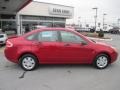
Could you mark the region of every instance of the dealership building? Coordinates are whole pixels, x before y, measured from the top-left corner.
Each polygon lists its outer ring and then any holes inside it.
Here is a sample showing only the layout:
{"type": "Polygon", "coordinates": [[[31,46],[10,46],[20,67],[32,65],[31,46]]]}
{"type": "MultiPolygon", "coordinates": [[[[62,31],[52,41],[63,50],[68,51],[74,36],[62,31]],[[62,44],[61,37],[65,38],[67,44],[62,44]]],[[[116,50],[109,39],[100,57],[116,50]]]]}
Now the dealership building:
{"type": "Polygon", "coordinates": [[[29,0],[1,0],[0,3],[0,28],[3,32],[7,32],[7,33],[12,31],[20,35],[24,33],[32,30],[38,27],[38,26],[53,27],[65,27],[66,19],[71,19],[73,16],[74,12],[74,8],[70,6],[59,5],[57,4],[48,3],[40,2],[29,0]]]}

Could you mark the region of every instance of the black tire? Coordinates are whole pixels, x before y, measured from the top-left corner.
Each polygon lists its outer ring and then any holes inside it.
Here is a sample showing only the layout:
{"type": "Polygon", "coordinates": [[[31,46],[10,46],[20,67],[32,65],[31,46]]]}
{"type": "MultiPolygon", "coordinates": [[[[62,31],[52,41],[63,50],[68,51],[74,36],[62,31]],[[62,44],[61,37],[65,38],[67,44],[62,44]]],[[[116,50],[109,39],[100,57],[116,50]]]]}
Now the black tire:
{"type": "Polygon", "coordinates": [[[110,59],[109,56],[105,54],[100,54],[96,56],[96,57],[93,63],[93,66],[95,66],[97,69],[103,69],[106,68],[109,65],[110,59]],[[102,61],[102,58],[104,58],[104,61],[102,61]],[[100,59],[101,58],[101,60],[100,59]],[[101,61],[101,62],[100,61],[101,61]],[[100,65],[101,64],[101,65],[100,65]],[[102,66],[103,65],[103,66],[102,66]]]}
{"type": "Polygon", "coordinates": [[[38,64],[38,60],[34,55],[30,54],[26,54],[22,56],[19,61],[19,65],[22,66],[20,67],[26,71],[30,71],[35,69],[36,67],[37,69],[38,64]],[[30,65],[31,65],[31,66],[30,67],[30,65]]]}

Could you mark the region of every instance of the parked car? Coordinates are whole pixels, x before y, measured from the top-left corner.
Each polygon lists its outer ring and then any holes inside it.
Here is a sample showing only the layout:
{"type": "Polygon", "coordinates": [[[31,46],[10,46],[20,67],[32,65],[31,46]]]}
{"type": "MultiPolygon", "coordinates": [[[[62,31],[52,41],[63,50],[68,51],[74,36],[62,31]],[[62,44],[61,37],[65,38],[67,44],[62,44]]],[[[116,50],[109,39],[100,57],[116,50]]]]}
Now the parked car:
{"type": "Polygon", "coordinates": [[[4,26],[2,32],[7,33],[9,35],[13,34],[17,34],[17,30],[16,27],[10,26],[4,26]]]}
{"type": "Polygon", "coordinates": [[[109,33],[114,34],[119,34],[120,33],[120,29],[117,27],[115,27],[111,29],[110,28],[109,33]]]}
{"type": "Polygon", "coordinates": [[[38,65],[39,64],[93,64],[96,68],[101,69],[103,69],[107,67],[107,66],[115,61],[116,61],[118,54],[115,48],[109,45],[102,43],[95,42],[91,40],[86,37],[75,31],[70,29],[60,28],[41,28],[43,29],[34,30],[30,32],[23,35],[24,36],[14,37],[12,38],[7,40],[5,51],[4,51],[6,58],[12,62],[17,63],[25,70],[29,70],[28,71],[35,69],[38,65]]]}
{"type": "Polygon", "coordinates": [[[7,35],[3,33],[0,33],[0,45],[4,45],[5,44],[7,39],[7,35]]]}

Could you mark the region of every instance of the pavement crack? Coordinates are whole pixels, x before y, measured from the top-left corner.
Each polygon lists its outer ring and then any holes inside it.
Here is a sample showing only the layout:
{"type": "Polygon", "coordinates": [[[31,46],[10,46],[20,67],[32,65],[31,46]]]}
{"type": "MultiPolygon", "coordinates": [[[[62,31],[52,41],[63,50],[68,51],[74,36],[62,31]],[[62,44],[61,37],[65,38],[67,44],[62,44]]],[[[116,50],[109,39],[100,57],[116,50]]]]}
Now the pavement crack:
{"type": "Polygon", "coordinates": [[[69,70],[66,72],[71,73],[73,73],[69,70]]]}
{"type": "Polygon", "coordinates": [[[43,85],[43,86],[51,90],[53,90],[52,87],[48,86],[50,85],[44,84],[43,85]]]}
{"type": "Polygon", "coordinates": [[[19,78],[20,79],[24,78],[24,77],[26,73],[26,72],[25,70],[19,78]]]}
{"type": "Polygon", "coordinates": [[[11,66],[6,65],[5,67],[7,68],[11,66]]]}

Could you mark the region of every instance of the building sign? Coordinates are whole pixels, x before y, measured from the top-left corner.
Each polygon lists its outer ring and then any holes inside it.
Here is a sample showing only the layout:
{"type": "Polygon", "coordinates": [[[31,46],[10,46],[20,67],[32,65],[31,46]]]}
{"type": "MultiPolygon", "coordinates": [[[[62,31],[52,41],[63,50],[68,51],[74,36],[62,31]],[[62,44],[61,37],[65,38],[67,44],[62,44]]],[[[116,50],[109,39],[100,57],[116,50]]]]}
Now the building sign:
{"type": "Polygon", "coordinates": [[[49,14],[56,15],[71,16],[72,16],[72,9],[65,8],[61,7],[49,7],[49,14]]]}

